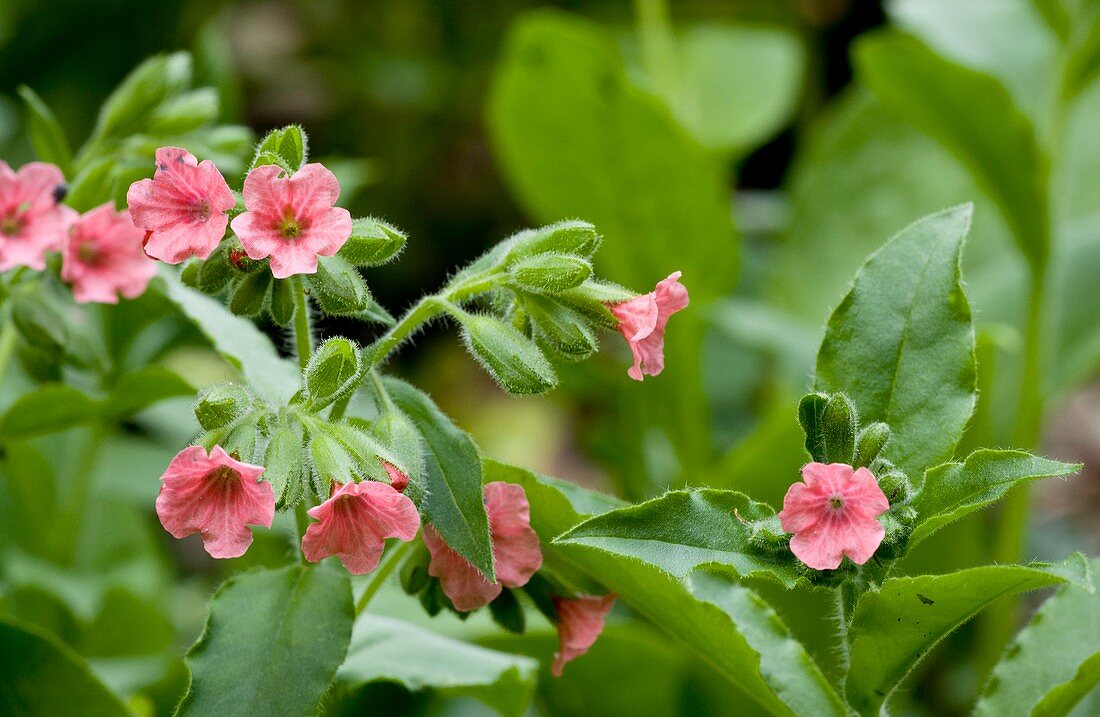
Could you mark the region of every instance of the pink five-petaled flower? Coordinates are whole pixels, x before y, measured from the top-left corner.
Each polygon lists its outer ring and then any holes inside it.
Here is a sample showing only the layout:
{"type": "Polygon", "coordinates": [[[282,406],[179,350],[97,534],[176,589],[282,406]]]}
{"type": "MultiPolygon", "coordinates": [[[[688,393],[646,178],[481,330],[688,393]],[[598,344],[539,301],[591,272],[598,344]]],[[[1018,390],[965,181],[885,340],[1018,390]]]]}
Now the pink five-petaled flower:
{"type": "Polygon", "coordinates": [[[471,611],[486,605],[500,595],[504,587],[521,588],[542,565],[542,556],[537,535],[530,526],[530,507],[523,488],[519,485],[502,482],[492,482],[485,486],[484,491],[497,583],[491,582],[476,568],[447,544],[432,525],[424,524],[423,539],[430,553],[429,575],[439,578],[444,592],[459,611],[471,611]]]}
{"type": "Polygon", "coordinates": [[[633,364],[628,370],[628,374],[633,380],[642,381],[644,375],[658,376],[664,368],[664,336],[669,317],[688,306],[689,298],[687,289],[679,282],[682,272],[675,272],[657,284],[653,292],[641,295],[627,301],[610,305],[609,309],[619,322],[618,328],[628,342],[634,358],[633,364]]]}
{"type": "Polygon", "coordinates": [[[118,303],[116,292],[127,298],[135,298],[143,293],[157,270],[157,264],[145,254],[142,247],[143,232],[135,227],[127,211],[117,212],[109,201],[81,215],[72,226],[62,252],[61,278],[72,285],[74,298],[77,302],[118,303]]]}
{"type": "Polygon", "coordinates": [[[309,510],[308,514],[320,521],[310,524],[302,540],[302,551],[308,561],[317,562],[326,557],[337,555],[348,572],[358,575],[368,573],[377,568],[384,549],[386,538],[397,538],[406,542],[415,538],[421,522],[414,503],[387,483],[372,481],[350,482],[337,488],[329,499],[309,510]]]}
{"type": "Polygon", "coordinates": [[[334,256],[352,234],[352,220],[349,211],[333,206],[339,194],[339,183],[332,172],[320,164],[312,163],[305,166],[289,177],[281,177],[282,169],[275,165],[263,165],[252,170],[246,178],[243,187],[244,200],[247,211],[232,220],[232,227],[248,256],[255,260],[269,257],[272,275],[278,279],[297,274],[316,273],[318,256],[334,256]]]}
{"type": "Polygon", "coordinates": [[[607,613],[611,610],[616,596],[611,594],[600,596],[590,596],[584,595],[573,598],[562,598],[555,595],[552,600],[558,614],[558,624],[559,648],[552,666],[552,674],[556,677],[560,677],[566,663],[586,653],[595,642],[603,630],[607,613]]]}
{"type": "Polygon", "coordinates": [[[863,564],[874,554],[884,538],[884,527],[875,519],[890,508],[889,502],[871,472],[866,467],[855,470],[847,464],[825,464],[813,462],[802,467],[803,483],[792,484],[784,498],[783,509],[778,515],[783,529],[794,534],[790,542],[791,549],[797,558],[815,570],[830,570],[838,568],[845,554],[856,564],[863,564]]]}
{"type": "Polygon", "coordinates": [[[156,150],[156,169],[153,179],[143,179],[133,183],[127,193],[127,201],[134,225],[146,232],[145,249],[149,256],[171,264],[178,264],[193,255],[205,260],[222,240],[229,222],[226,212],[235,206],[236,200],[224,179],[211,160],[200,162],[183,148],[163,147],[156,150]]]}
{"type": "Polygon", "coordinates": [[[254,539],[248,525],[271,526],[275,511],[275,495],[270,482],[258,480],[265,468],[236,460],[216,444],[208,455],[202,446],[190,446],[179,453],[170,463],[162,477],[162,486],[156,502],[156,509],[163,527],[177,539],[200,532],[207,552],[214,558],[233,558],[243,555],[254,539]]]}
{"type": "Polygon", "coordinates": [[[18,266],[26,266],[35,270],[43,270],[45,266],[45,254],[49,251],[56,251],[61,249],[69,227],[78,215],[71,208],[58,204],[56,190],[65,183],[62,173],[55,165],[38,162],[26,163],[15,173],[6,162],[0,160],[0,273],[18,266]]]}

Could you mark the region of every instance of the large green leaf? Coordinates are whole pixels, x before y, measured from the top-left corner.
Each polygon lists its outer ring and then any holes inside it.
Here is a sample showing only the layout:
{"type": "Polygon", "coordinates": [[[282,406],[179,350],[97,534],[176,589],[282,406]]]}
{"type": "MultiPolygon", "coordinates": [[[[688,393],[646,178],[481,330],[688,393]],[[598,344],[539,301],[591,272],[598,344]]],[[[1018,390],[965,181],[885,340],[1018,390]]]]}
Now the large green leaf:
{"type": "Polygon", "coordinates": [[[239,370],[251,388],[268,400],[278,404],[285,403],[299,387],[299,373],[292,363],[279,357],[274,345],[249,320],[231,314],[222,303],[184,285],[173,272],[161,271],[161,285],[165,294],[196,326],[211,342],[215,349],[239,370]]]}
{"type": "Polygon", "coordinates": [[[115,418],[124,418],[160,401],[170,398],[193,395],[195,391],[194,387],[174,371],[162,366],[149,365],[126,374],[119,380],[111,395],[103,404],[102,411],[105,415],[115,418]]]}
{"type": "Polygon", "coordinates": [[[64,715],[74,717],[127,717],[131,714],[117,697],[92,675],[83,659],[54,637],[32,626],[0,618],[0,712],[11,717],[41,717],[45,715],[64,715]]]}
{"type": "Polygon", "coordinates": [[[352,634],[353,608],[349,576],[344,570],[292,565],[277,570],[257,569],[231,578],[218,591],[210,602],[210,612],[204,632],[188,653],[187,662],[191,671],[191,684],[176,714],[184,715],[312,716],[344,658],[352,634]]]}
{"type": "Polygon", "coordinates": [[[1000,500],[1014,486],[1025,481],[1069,475],[1080,470],[1081,464],[1068,464],[1039,457],[1020,451],[983,449],[973,453],[963,462],[952,462],[933,468],[926,473],[923,485],[912,503],[918,513],[917,522],[910,543],[917,543],[951,522],[1000,500]]]}
{"type": "Polygon", "coordinates": [[[89,421],[96,416],[97,403],[81,391],[62,384],[48,384],[21,396],[0,416],[0,442],[12,441],[64,430],[89,421]]]}
{"type": "Polygon", "coordinates": [[[71,177],[72,152],[55,115],[46,103],[30,87],[24,85],[17,87],[17,92],[25,104],[27,111],[27,129],[32,145],[39,160],[58,165],[64,174],[71,177]]]}
{"type": "Polygon", "coordinates": [[[1033,265],[1044,267],[1049,253],[1050,235],[1046,160],[1037,143],[1033,127],[1000,83],[991,77],[941,58],[914,38],[894,33],[880,33],[863,37],[856,46],[855,57],[859,76],[885,106],[942,143],[963,162],[997,201],[1012,230],[1020,249],[1033,265]]]}
{"type": "Polygon", "coordinates": [[[788,586],[796,584],[801,577],[790,552],[764,549],[754,544],[750,522],[774,517],[775,513],[771,507],[752,500],[741,493],[711,489],[674,491],[644,503],[608,512],[585,521],[555,540],[555,544],[573,544],[593,547],[615,555],[646,562],[677,578],[682,578],[697,568],[711,566],[743,577],[754,576],[770,578],[788,586]]]}
{"type": "Polygon", "coordinates": [[[488,522],[483,500],[481,460],[477,449],[471,438],[442,413],[429,397],[407,383],[394,379],[387,379],[385,386],[393,401],[416,425],[423,439],[425,497],[421,507],[424,517],[432,523],[447,543],[490,579],[494,579],[494,569],[488,522]]]}
{"type": "Polygon", "coordinates": [[[911,475],[919,475],[925,468],[950,457],[972,412],[976,401],[975,343],[969,305],[960,280],[959,264],[962,245],[970,224],[971,206],[965,205],[930,215],[905,228],[868,259],[855,278],[853,286],[829,320],[817,360],[815,386],[820,391],[846,393],[856,404],[862,424],[879,421],[889,424],[894,434],[886,453],[911,475]]]}
{"type": "Polygon", "coordinates": [[[396,619],[367,615],[356,624],[346,659],[337,674],[337,678],[353,687],[379,681],[396,683],[411,691],[432,690],[446,697],[471,697],[489,705],[505,716],[523,714],[532,697],[539,664],[530,658],[498,652],[450,638],[396,619]]]}
{"type": "Polygon", "coordinates": [[[982,717],[1011,717],[1015,715],[1065,715],[1100,679],[1100,595],[1095,590],[1100,559],[1093,559],[1093,591],[1073,585],[1064,586],[1037,611],[1028,625],[1019,632],[994,670],[975,709],[975,715],[982,717]]]}
{"type": "Polygon", "coordinates": [[[998,598],[1067,582],[1090,586],[1088,561],[1078,553],[1057,564],[993,565],[968,569],[944,575],[931,575],[889,579],[877,590],[864,594],[856,606],[849,630],[851,662],[846,688],[849,703],[862,714],[875,714],[914,666],[944,637],[998,598]]]}

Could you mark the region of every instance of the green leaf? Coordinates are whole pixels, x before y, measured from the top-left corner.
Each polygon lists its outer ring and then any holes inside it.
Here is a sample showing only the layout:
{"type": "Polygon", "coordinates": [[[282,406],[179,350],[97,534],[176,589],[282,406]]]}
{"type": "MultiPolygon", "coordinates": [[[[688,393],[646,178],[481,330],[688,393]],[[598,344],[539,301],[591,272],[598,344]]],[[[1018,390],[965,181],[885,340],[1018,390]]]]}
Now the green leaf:
{"type": "Polygon", "coordinates": [[[555,544],[574,544],[592,547],[623,558],[644,561],[680,579],[695,569],[703,567],[719,568],[742,577],[756,576],[769,578],[789,587],[799,582],[800,575],[793,556],[787,551],[774,551],[755,545],[749,523],[774,517],[775,511],[769,506],[754,501],[741,493],[711,489],[701,489],[690,491],[673,491],[653,500],[605,513],[581,523],[555,540],[555,544]]]}
{"type": "Polygon", "coordinates": [[[157,106],[166,98],[179,91],[191,81],[191,59],[188,53],[180,52],[169,55],[158,55],[148,59],[132,71],[112,93],[103,104],[98,118],[97,134],[101,136],[122,136],[138,131],[157,106]]]}
{"type": "Polygon", "coordinates": [[[924,655],[944,637],[998,598],[1067,582],[1090,586],[1088,562],[1078,553],[1057,564],[995,565],[973,568],[944,575],[932,575],[889,579],[876,591],[865,593],[856,606],[849,630],[851,660],[846,689],[849,702],[860,714],[875,713],[924,655]]]}
{"type": "Polygon", "coordinates": [[[165,271],[160,274],[160,285],[166,297],[176,305],[212,343],[213,347],[239,370],[250,387],[261,397],[273,403],[284,404],[298,388],[300,372],[292,363],[281,358],[268,338],[249,321],[233,315],[218,301],[183,285],[173,273],[165,271]]]}
{"type": "Polygon", "coordinates": [[[962,463],[954,462],[935,467],[927,472],[921,489],[912,502],[918,513],[917,522],[911,538],[911,544],[915,544],[948,524],[999,500],[1015,485],[1040,478],[1067,476],[1080,470],[1081,464],[1068,464],[1039,457],[1020,451],[983,449],[973,453],[962,463]]]}
{"type": "Polygon", "coordinates": [[[295,311],[295,295],[296,287],[295,282],[288,280],[275,280],[272,287],[270,311],[272,318],[279,326],[286,327],[290,325],[295,311]]]}
{"type": "Polygon", "coordinates": [[[80,212],[89,210],[109,200],[112,183],[112,174],[116,167],[116,160],[112,155],[95,161],[80,169],[70,183],[69,190],[64,203],[80,212]]]}
{"type": "Polygon", "coordinates": [[[267,305],[269,292],[273,281],[272,275],[266,271],[258,271],[245,275],[232,290],[228,306],[230,311],[238,316],[255,317],[261,313],[267,305]]]}
{"type": "Polygon", "coordinates": [[[1013,102],[1007,91],[995,79],[941,58],[914,38],[888,32],[863,37],[856,46],[855,57],[859,76],[885,106],[940,142],[962,161],[999,205],[1022,252],[1034,266],[1045,267],[1049,252],[1050,235],[1046,161],[1038,145],[1032,125],[1013,102]]]}
{"type": "Polygon", "coordinates": [[[489,127],[496,153],[511,186],[526,209],[540,221],[552,222],[567,217],[584,217],[608,237],[599,256],[616,280],[644,287],[678,267],[691,282],[693,298],[705,301],[728,291],[735,277],[738,251],[730,218],[724,169],[680,124],[659,99],[632,84],[613,38],[594,22],[559,12],[537,11],[525,15],[513,26],[493,86],[489,107],[489,127]]]}
{"type": "Polygon", "coordinates": [[[495,579],[488,523],[483,500],[481,462],[478,451],[471,438],[442,413],[429,397],[407,383],[394,379],[385,379],[385,387],[394,402],[416,425],[423,439],[424,471],[426,494],[421,507],[424,517],[432,523],[446,542],[450,546],[491,580],[495,579]]]}
{"type": "Polygon", "coordinates": [[[1092,592],[1073,585],[1064,586],[1037,611],[1029,623],[1017,635],[992,673],[973,713],[979,717],[1008,717],[1012,715],[1064,715],[1100,681],[1100,595],[1095,591],[1100,559],[1092,559],[1092,592]]]}
{"type": "Polygon", "coordinates": [[[264,478],[271,482],[276,498],[280,505],[293,505],[303,493],[303,449],[304,441],[302,427],[297,421],[282,419],[274,430],[266,448],[264,464],[265,468],[264,478]]]}
{"type": "Polygon", "coordinates": [[[164,102],[152,113],[147,128],[150,133],[156,135],[174,135],[185,134],[216,120],[220,110],[220,102],[217,90],[205,87],[179,95],[164,102]]]}
{"type": "Polygon", "coordinates": [[[971,208],[967,205],[932,214],[905,228],[868,259],[855,278],[853,286],[829,320],[817,360],[815,390],[845,393],[856,404],[862,424],[882,421],[892,428],[892,440],[884,453],[912,476],[950,457],[976,404],[974,338],[969,305],[961,284],[959,263],[962,245],[970,223],[971,208]]]}
{"type": "Polygon", "coordinates": [[[470,697],[490,706],[502,715],[522,715],[532,699],[539,664],[527,657],[499,652],[452,639],[396,619],[370,615],[360,619],[356,626],[346,660],[337,674],[338,679],[354,687],[380,681],[398,684],[410,691],[431,690],[445,697],[470,697]]]}
{"type": "Polygon", "coordinates": [[[160,401],[170,398],[193,395],[195,391],[194,387],[174,371],[162,366],[148,365],[126,374],[121,377],[102,406],[102,414],[113,419],[121,419],[132,415],[160,401]]]}
{"type": "Polygon", "coordinates": [[[21,85],[16,89],[27,110],[27,129],[38,160],[58,165],[65,176],[71,176],[72,151],[61,127],[52,111],[40,97],[29,86],[21,85]]]}
{"type": "Polygon", "coordinates": [[[270,131],[258,144],[255,157],[252,163],[253,167],[263,164],[278,164],[290,172],[298,170],[308,159],[308,139],[303,129],[297,125],[291,125],[270,131]]]}
{"type": "Polygon", "coordinates": [[[0,704],[11,717],[38,717],[42,715],[65,715],[73,717],[130,717],[131,713],[89,670],[86,662],[70,648],[51,635],[35,627],[0,617],[0,704]]]}
{"type": "Polygon", "coordinates": [[[77,389],[61,384],[49,384],[22,395],[0,416],[0,442],[7,442],[65,430],[91,420],[96,416],[97,403],[77,389]]]}
{"type": "Polygon", "coordinates": [[[382,265],[391,261],[399,255],[406,245],[407,239],[405,234],[386,222],[373,218],[359,218],[354,220],[352,234],[337,254],[350,264],[357,267],[382,265]]]}
{"type": "Polygon", "coordinates": [[[186,717],[192,715],[312,716],[344,658],[352,633],[353,607],[349,576],[345,571],[293,565],[276,570],[258,569],[231,578],[213,595],[205,631],[188,653],[187,660],[192,680],[176,714],[186,717]]]}
{"type": "Polygon", "coordinates": [[[313,353],[303,375],[304,386],[308,394],[311,407],[315,411],[325,407],[353,390],[362,381],[364,365],[360,349],[351,341],[342,337],[335,337],[327,340],[313,353]]]}
{"type": "Polygon", "coordinates": [[[512,394],[525,395],[542,393],[551,389],[557,384],[557,377],[553,367],[533,342],[510,326],[489,315],[463,313],[459,318],[462,325],[461,336],[469,352],[505,391],[512,394]]]}

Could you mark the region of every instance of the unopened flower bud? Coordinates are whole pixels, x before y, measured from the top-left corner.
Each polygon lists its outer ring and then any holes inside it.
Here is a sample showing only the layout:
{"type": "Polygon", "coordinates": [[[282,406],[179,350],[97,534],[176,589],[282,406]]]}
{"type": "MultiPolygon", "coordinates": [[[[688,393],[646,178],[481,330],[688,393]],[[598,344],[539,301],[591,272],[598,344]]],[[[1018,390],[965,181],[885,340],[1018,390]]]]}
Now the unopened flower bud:
{"type": "Polygon", "coordinates": [[[241,385],[232,383],[223,383],[204,389],[199,395],[194,407],[194,411],[196,418],[203,429],[209,431],[227,426],[250,410],[252,406],[252,398],[246,389],[241,385]]]}
{"type": "Polygon", "coordinates": [[[877,457],[890,440],[891,430],[887,424],[880,422],[876,422],[865,427],[858,433],[856,446],[858,459],[858,466],[869,466],[877,457]]]}

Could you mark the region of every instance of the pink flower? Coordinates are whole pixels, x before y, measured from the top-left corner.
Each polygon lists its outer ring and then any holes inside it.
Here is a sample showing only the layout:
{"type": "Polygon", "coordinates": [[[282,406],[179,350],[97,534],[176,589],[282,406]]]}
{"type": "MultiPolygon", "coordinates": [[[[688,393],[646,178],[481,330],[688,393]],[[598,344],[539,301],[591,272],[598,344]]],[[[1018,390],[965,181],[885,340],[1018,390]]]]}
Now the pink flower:
{"type": "Polygon", "coordinates": [[[654,291],[610,306],[610,311],[619,321],[619,329],[630,345],[634,362],[627,374],[634,380],[643,381],[643,375],[658,376],[664,368],[664,335],[669,318],[689,305],[689,297],[686,289],[679,281],[682,272],[675,272],[659,283],[654,291]]]}
{"type": "Polygon", "coordinates": [[[425,523],[423,539],[430,553],[429,574],[440,579],[443,590],[458,611],[471,611],[486,605],[500,595],[504,587],[521,588],[542,565],[542,556],[537,535],[530,526],[530,507],[523,488],[519,485],[502,482],[494,482],[486,485],[484,490],[497,583],[490,582],[482,573],[446,543],[432,525],[425,523]]]}
{"type": "Polygon", "coordinates": [[[337,488],[329,499],[309,510],[308,514],[320,521],[310,524],[302,540],[302,552],[310,562],[317,562],[328,556],[337,555],[347,570],[356,575],[368,573],[377,568],[384,548],[386,538],[397,538],[406,542],[415,538],[420,524],[419,514],[413,502],[388,484],[375,481],[365,481],[358,483],[350,482],[337,488]]]}
{"type": "Polygon", "coordinates": [[[797,558],[813,569],[830,570],[838,568],[845,554],[856,564],[863,564],[874,554],[884,537],[884,527],[875,519],[890,508],[889,503],[872,473],[866,467],[855,470],[847,464],[824,464],[813,462],[802,467],[803,483],[792,484],[785,497],[783,510],[778,515],[783,529],[794,534],[790,542],[791,549],[797,558]]]}
{"type": "Polygon", "coordinates": [[[142,248],[143,232],[133,226],[127,211],[119,212],[108,202],[81,215],[72,226],[62,252],[61,278],[72,285],[74,298],[78,302],[118,303],[116,292],[127,298],[136,298],[142,294],[157,270],[155,262],[146,256],[142,248]]]}
{"type": "Polygon", "coordinates": [[[265,468],[241,462],[228,455],[221,446],[214,446],[208,455],[202,446],[191,446],[180,452],[170,463],[162,477],[162,486],[156,502],[156,509],[163,527],[177,539],[200,532],[207,552],[214,558],[232,558],[242,556],[254,539],[248,525],[271,526],[275,510],[275,495],[270,483],[258,480],[265,468]]]}
{"type": "Polygon", "coordinates": [[[78,215],[71,208],[58,204],[56,190],[65,183],[60,169],[53,165],[34,161],[24,165],[14,173],[6,162],[0,161],[0,273],[18,266],[26,266],[35,270],[43,270],[45,266],[45,254],[49,251],[56,251],[61,249],[69,227],[78,215]]]}
{"type": "Polygon", "coordinates": [[[407,475],[401,472],[398,468],[383,459],[382,464],[386,472],[390,479],[391,485],[396,491],[403,493],[408,485],[409,479],[407,475]]]}
{"type": "Polygon", "coordinates": [[[570,599],[554,596],[552,600],[558,613],[559,650],[555,655],[551,673],[556,677],[561,677],[565,664],[586,653],[595,642],[604,628],[606,616],[612,607],[616,596],[611,594],[600,596],[581,596],[570,599]]]}
{"type": "Polygon", "coordinates": [[[127,202],[135,226],[147,232],[145,249],[150,256],[171,264],[177,264],[192,256],[206,259],[223,239],[229,220],[225,213],[236,205],[235,198],[224,179],[211,160],[200,162],[183,148],[163,147],[156,150],[156,169],[153,179],[143,179],[132,184],[127,193],[127,202]]]}
{"type": "Polygon", "coordinates": [[[263,165],[252,170],[245,179],[243,190],[246,212],[233,219],[232,226],[248,256],[256,261],[269,256],[273,277],[283,278],[296,274],[316,273],[318,256],[334,256],[352,234],[352,220],[348,211],[333,206],[339,194],[339,184],[334,174],[320,164],[311,162],[289,177],[280,177],[281,169],[275,165],[263,165]]]}

